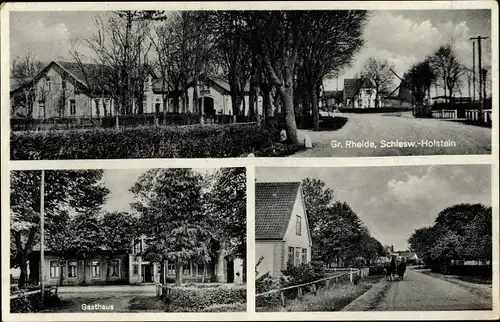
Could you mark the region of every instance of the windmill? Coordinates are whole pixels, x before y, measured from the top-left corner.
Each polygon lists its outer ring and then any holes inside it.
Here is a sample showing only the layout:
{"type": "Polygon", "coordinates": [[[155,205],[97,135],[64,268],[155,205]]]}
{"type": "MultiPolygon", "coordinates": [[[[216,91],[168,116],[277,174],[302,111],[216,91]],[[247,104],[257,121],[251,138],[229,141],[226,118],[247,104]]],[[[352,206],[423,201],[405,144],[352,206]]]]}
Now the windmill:
{"type": "MultiPolygon", "coordinates": [[[[393,97],[394,93],[398,91],[399,90],[397,97],[399,98],[400,102],[405,100],[405,98],[402,94],[406,94],[407,93],[403,91],[403,93],[402,92],[402,90],[406,90],[405,83],[404,79],[402,78],[391,68],[392,69],[389,69],[400,81],[399,85],[386,97],[393,97]]],[[[412,98],[412,106],[413,104],[413,96],[412,98]]]]}

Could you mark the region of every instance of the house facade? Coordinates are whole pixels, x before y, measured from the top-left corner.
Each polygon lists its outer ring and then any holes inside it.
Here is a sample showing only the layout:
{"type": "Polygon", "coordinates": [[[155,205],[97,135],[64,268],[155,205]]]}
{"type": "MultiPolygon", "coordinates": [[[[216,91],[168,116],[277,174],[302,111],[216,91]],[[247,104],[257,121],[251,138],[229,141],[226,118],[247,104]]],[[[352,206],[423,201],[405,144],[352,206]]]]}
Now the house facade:
{"type": "Polygon", "coordinates": [[[367,77],[360,77],[362,78],[346,79],[344,81],[344,108],[375,108],[376,94],[375,87],[371,79],[367,77]]]}
{"type": "MultiPolygon", "coordinates": [[[[49,251],[44,252],[44,282],[52,285],[60,285],[62,276],[62,285],[81,285],[85,279],[85,284],[125,284],[172,283],[175,279],[175,266],[167,261],[160,263],[154,263],[144,259],[142,255],[147,245],[147,239],[139,238],[132,242],[131,249],[127,252],[112,254],[103,250],[97,252],[92,256],[84,260],[81,256],[68,254],[63,258],[61,267],[61,261],[57,255],[49,251]]],[[[199,263],[193,260],[183,266],[181,271],[183,282],[210,282],[233,283],[243,283],[243,261],[230,255],[225,249],[216,252],[215,256],[207,263],[199,263]]],[[[30,281],[35,284],[39,283],[40,269],[40,252],[38,248],[29,255],[28,273],[30,281]]]]}
{"type": "Polygon", "coordinates": [[[257,266],[258,276],[269,272],[271,276],[282,276],[282,271],[289,265],[297,265],[310,262],[312,242],[300,182],[275,182],[271,183],[257,183],[255,188],[256,204],[255,227],[256,249],[256,261],[261,263],[257,266]]]}
{"type": "MultiPolygon", "coordinates": [[[[100,83],[99,73],[103,70],[98,64],[79,64],[70,62],[52,61],[35,76],[30,82],[26,82],[24,86],[11,86],[11,114],[18,114],[20,110],[27,111],[27,106],[18,106],[23,93],[27,86],[33,87],[36,92],[36,96],[33,101],[33,118],[38,119],[65,118],[97,118],[101,116],[114,116],[116,103],[107,87],[100,83]]],[[[178,112],[183,113],[194,113],[194,96],[196,89],[198,96],[198,102],[205,115],[232,115],[232,101],[228,82],[216,77],[206,77],[204,81],[197,84],[190,81],[186,96],[179,91],[171,91],[164,80],[151,71],[145,78],[143,89],[142,113],[178,112]]],[[[240,109],[248,115],[250,102],[249,85],[246,86],[240,109]]],[[[263,98],[259,95],[254,107],[258,113],[262,113],[263,98]]],[[[137,101],[133,100],[131,109],[136,110],[137,101]]]]}

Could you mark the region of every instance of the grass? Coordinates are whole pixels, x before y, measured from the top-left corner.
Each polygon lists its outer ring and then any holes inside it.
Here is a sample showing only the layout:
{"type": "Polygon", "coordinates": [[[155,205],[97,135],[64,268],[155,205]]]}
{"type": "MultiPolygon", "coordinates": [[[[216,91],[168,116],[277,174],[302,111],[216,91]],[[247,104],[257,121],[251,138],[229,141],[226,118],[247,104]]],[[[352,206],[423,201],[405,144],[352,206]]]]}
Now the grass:
{"type": "Polygon", "coordinates": [[[455,276],[457,279],[468,282],[478,284],[483,284],[492,285],[492,277],[474,276],[455,276]]]}
{"type": "Polygon", "coordinates": [[[304,295],[302,299],[295,299],[288,302],[285,307],[259,307],[255,309],[259,312],[274,312],[278,311],[285,312],[319,312],[324,311],[329,312],[342,310],[347,305],[366,292],[376,283],[380,280],[380,276],[369,276],[360,281],[358,284],[354,285],[350,283],[342,284],[338,284],[328,289],[324,289],[318,290],[317,295],[311,294],[304,295]]]}
{"type": "Polygon", "coordinates": [[[147,311],[166,312],[166,305],[159,299],[155,297],[147,296],[136,296],[129,301],[129,307],[128,307],[130,311],[147,311]]]}
{"type": "Polygon", "coordinates": [[[206,308],[201,311],[203,312],[246,312],[247,308],[245,303],[234,303],[230,304],[216,304],[206,308]]]}

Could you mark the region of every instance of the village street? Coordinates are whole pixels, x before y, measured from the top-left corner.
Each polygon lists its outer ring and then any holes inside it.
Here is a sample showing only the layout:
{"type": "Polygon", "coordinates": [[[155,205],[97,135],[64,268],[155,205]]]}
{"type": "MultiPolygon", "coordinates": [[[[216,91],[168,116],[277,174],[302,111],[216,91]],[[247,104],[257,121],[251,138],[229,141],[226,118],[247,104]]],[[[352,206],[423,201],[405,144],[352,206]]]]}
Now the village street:
{"type": "Polygon", "coordinates": [[[484,297],[462,286],[438,278],[432,277],[412,269],[408,269],[403,281],[399,281],[397,277],[395,281],[387,282],[390,286],[386,287],[383,296],[372,309],[376,311],[431,311],[470,310],[492,310],[492,304],[491,298],[484,297]]]}
{"type": "Polygon", "coordinates": [[[50,307],[41,312],[64,312],[87,313],[98,312],[102,313],[107,312],[132,312],[136,311],[165,312],[165,304],[156,297],[156,290],[154,285],[118,285],[114,286],[110,285],[104,286],[63,286],[58,288],[58,293],[61,299],[59,305],[50,307]]]}
{"type": "Polygon", "coordinates": [[[441,155],[476,154],[486,154],[491,153],[491,129],[482,127],[467,125],[456,122],[433,119],[413,118],[410,113],[404,113],[400,116],[393,115],[361,114],[348,113],[340,115],[349,118],[347,122],[339,131],[324,131],[316,132],[309,130],[299,130],[299,142],[303,142],[306,134],[310,137],[314,148],[295,153],[292,157],[337,157],[376,156],[441,155]],[[390,141],[398,141],[404,144],[415,145],[404,147],[382,147],[381,140],[390,141]],[[431,146],[434,141],[441,141],[446,142],[454,142],[456,146],[443,147],[431,146]],[[345,141],[353,141],[362,145],[368,141],[373,142],[376,148],[364,147],[358,148],[353,146],[351,142],[345,141]],[[332,140],[340,144],[336,147],[332,147],[332,140]]]}

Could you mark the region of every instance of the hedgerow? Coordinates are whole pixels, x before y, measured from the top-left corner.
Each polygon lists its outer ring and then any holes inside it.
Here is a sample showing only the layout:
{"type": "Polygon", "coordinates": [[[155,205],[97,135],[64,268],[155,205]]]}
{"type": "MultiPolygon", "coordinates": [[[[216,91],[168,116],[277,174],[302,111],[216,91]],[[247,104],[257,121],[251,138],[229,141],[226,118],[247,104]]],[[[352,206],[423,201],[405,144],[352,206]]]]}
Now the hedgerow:
{"type": "Polygon", "coordinates": [[[255,124],[231,124],[229,125],[202,125],[171,127],[159,126],[113,129],[68,130],[21,132],[12,132],[10,142],[12,160],[89,159],[148,158],[211,158],[238,157],[253,153],[257,156],[272,156],[287,155],[295,152],[301,147],[295,146],[286,147],[276,146],[269,131],[255,124]]]}
{"type": "Polygon", "coordinates": [[[246,285],[240,286],[231,286],[209,287],[184,287],[184,286],[172,288],[168,297],[164,298],[165,303],[168,305],[168,311],[172,312],[195,311],[201,311],[215,305],[219,305],[239,303],[246,303],[246,285]]]}

